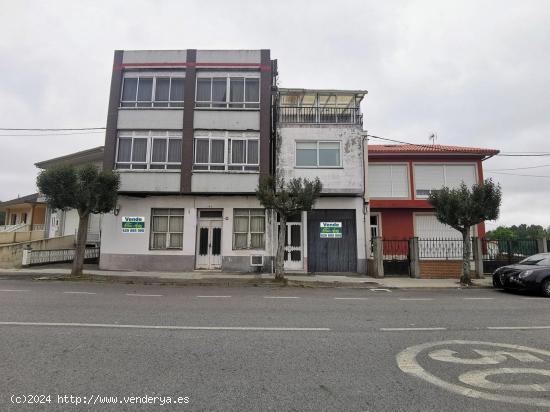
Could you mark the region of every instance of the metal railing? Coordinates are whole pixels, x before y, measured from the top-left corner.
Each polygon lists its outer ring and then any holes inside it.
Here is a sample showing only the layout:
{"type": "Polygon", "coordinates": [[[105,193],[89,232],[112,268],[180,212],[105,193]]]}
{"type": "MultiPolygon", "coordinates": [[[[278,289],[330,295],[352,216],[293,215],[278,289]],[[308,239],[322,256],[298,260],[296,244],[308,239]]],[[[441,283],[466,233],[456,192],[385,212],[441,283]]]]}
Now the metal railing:
{"type": "Polygon", "coordinates": [[[425,239],[423,238],[418,240],[419,248],[419,259],[460,260],[463,256],[463,240],[459,239],[425,239]]]}
{"type": "MultiPolygon", "coordinates": [[[[70,262],[74,259],[75,249],[58,249],[54,250],[32,250],[24,251],[23,260],[23,265],[31,265],[53,263],[70,262]]],[[[99,258],[99,248],[85,248],[85,260],[95,259],[99,258]]]]}
{"type": "Polygon", "coordinates": [[[339,107],[319,107],[297,106],[282,106],[278,108],[278,120],[282,123],[299,123],[332,124],[347,124],[362,125],[363,121],[363,116],[360,111],[360,108],[339,107]]]}

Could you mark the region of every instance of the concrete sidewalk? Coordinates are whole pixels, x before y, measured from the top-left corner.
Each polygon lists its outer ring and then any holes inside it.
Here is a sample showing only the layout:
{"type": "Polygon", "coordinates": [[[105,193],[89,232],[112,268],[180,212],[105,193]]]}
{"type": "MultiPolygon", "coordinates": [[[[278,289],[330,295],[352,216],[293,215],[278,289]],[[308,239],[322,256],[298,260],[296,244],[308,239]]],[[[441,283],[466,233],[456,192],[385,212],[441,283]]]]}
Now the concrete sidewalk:
{"type": "MultiPolygon", "coordinates": [[[[239,286],[249,285],[254,286],[282,286],[281,282],[275,282],[274,275],[268,274],[206,272],[186,272],[182,273],[162,272],[106,271],[88,267],[84,271],[87,280],[129,283],[181,285],[196,285],[239,286]]],[[[286,286],[317,287],[377,288],[398,289],[437,288],[459,288],[460,286],[457,279],[427,279],[399,278],[395,277],[380,279],[363,276],[288,274],[286,286]]],[[[43,280],[57,280],[70,273],[70,267],[56,266],[58,267],[39,267],[19,269],[0,269],[0,275],[3,279],[28,278],[43,280]]],[[[474,280],[474,287],[492,287],[491,277],[474,280]]]]}

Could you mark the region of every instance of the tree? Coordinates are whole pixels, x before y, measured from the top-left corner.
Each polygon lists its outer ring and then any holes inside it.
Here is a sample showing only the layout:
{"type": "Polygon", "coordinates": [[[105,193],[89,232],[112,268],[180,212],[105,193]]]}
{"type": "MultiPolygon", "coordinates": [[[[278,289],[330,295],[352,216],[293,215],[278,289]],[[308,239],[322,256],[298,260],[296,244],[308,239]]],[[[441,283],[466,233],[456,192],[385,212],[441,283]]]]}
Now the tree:
{"type": "Polygon", "coordinates": [[[282,178],[275,179],[271,176],[262,176],[256,190],[256,195],[260,202],[266,209],[275,211],[279,217],[279,230],[278,243],[275,261],[275,278],[278,280],[284,280],[284,249],[286,241],[286,225],[289,218],[302,212],[311,210],[322,189],[322,185],[318,177],[313,180],[298,178],[293,178],[287,182],[282,178]]]}
{"type": "Polygon", "coordinates": [[[503,240],[526,239],[538,239],[550,236],[550,228],[545,229],[540,225],[533,225],[519,224],[521,225],[503,226],[498,226],[495,230],[487,232],[487,237],[492,240],[503,240]]]}
{"type": "Polygon", "coordinates": [[[100,171],[96,166],[90,164],[79,167],[68,165],[62,165],[44,170],[39,175],[37,179],[37,185],[40,191],[46,198],[50,208],[63,210],[74,209],[78,211],[79,221],[75,253],[72,266],[71,276],[80,276],[82,273],[88,228],[89,214],[106,213],[114,209],[116,205],[118,191],[120,183],[119,175],[110,171],[100,171]]]}
{"type": "Polygon", "coordinates": [[[462,275],[460,279],[461,284],[469,285],[471,283],[470,274],[470,264],[469,264],[471,249],[470,232],[471,227],[486,220],[493,220],[498,219],[502,195],[500,185],[495,184],[490,178],[483,183],[474,185],[470,188],[463,183],[456,189],[452,189],[445,187],[438,191],[434,191],[430,194],[429,201],[435,209],[437,219],[441,222],[448,225],[461,232],[463,239],[463,268],[462,275]]]}

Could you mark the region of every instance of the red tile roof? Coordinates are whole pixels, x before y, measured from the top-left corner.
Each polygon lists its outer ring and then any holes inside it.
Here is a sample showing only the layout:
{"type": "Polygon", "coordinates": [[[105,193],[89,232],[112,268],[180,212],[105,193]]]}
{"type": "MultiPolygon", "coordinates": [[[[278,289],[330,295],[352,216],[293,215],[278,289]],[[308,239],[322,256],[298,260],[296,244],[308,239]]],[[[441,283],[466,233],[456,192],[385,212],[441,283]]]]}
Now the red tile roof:
{"type": "Polygon", "coordinates": [[[369,144],[368,147],[369,154],[449,154],[453,155],[460,154],[486,156],[493,156],[499,153],[499,150],[484,148],[438,145],[432,145],[428,144],[424,145],[420,145],[404,144],[400,145],[394,144],[383,145],[369,144]]]}

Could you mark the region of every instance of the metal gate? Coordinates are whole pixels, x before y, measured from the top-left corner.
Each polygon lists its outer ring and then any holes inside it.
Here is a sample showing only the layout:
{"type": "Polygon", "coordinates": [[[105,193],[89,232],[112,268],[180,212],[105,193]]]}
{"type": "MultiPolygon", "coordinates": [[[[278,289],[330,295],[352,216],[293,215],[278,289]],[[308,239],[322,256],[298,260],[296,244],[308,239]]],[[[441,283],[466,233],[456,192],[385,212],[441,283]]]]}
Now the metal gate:
{"type": "Polygon", "coordinates": [[[410,276],[410,265],[409,242],[408,240],[395,240],[383,239],[382,243],[383,245],[383,260],[384,276],[410,276]]]}
{"type": "Polygon", "coordinates": [[[339,209],[318,209],[308,212],[307,217],[308,272],[357,272],[357,242],[355,209],[349,209],[345,210],[339,209]],[[329,223],[334,223],[335,231],[328,236],[322,232],[322,222],[324,227],[329,223]]]}

